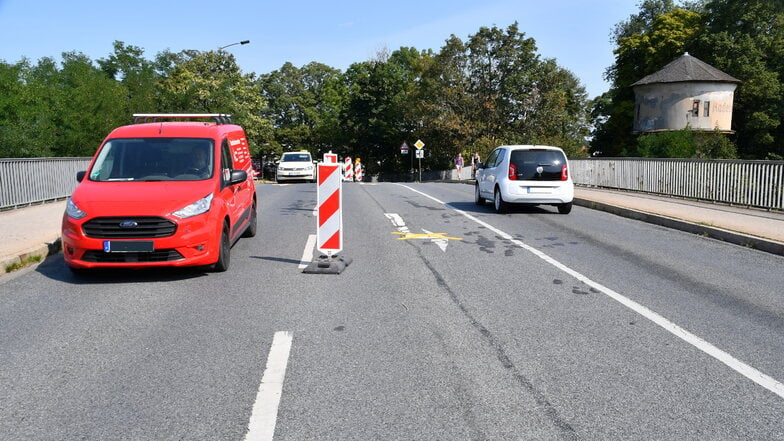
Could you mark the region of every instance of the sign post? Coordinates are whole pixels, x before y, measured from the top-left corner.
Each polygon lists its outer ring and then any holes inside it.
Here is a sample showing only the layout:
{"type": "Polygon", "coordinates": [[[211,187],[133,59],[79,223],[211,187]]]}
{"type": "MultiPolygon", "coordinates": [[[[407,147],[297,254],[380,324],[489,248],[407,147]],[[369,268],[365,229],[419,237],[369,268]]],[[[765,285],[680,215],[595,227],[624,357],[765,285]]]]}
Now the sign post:
{"type": "Polygon", "coordinates": [[[420,140],[422,139],[418,139],[415,144],[414,144],[417,149],[416,156],[418,158],[419,166],[419,182],[423,181],[421,177],[422,173],[421,160],[424,156],[424,153],[423,148],[426,144],[420,140]]]}

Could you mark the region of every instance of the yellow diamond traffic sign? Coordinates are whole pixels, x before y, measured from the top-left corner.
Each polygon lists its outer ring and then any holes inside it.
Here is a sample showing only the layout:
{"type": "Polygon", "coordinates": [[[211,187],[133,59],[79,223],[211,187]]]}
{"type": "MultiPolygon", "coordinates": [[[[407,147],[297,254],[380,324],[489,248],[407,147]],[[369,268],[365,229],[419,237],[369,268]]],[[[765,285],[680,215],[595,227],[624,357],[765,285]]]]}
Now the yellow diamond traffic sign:
{"type": "Polygon", "coordinates": [[[419,138],[414,145],[417,149],[422,149],[425,145],[419,138]]]}

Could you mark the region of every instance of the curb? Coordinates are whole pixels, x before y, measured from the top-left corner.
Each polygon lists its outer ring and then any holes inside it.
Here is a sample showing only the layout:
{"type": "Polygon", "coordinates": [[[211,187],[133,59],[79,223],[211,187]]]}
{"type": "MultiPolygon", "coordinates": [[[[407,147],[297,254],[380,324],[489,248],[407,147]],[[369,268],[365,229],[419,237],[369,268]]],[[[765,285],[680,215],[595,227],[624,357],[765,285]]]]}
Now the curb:
{"type": "Polygon", "coordinates": [[[52,242],[47,242],[35,247],[20,251],[14,255],[0,257],[0,276],[9,273],[8,268],[12,266],[19,266],[19,268],[12,269],[11,272],[21,268],[30,264],[31,260],[38,257],[42,261],[46,259],[49,256],[56,254],[61,251],[61,240],[59,237],[52,242]]]}
{"type": "Polygon", "coordinates": [[[778,255],[784,256],[784,243],[769,240],[715,227],[698,224],[669,217],[640,211],[585,199],[574,197],[573,204],[606,212],[620,216],[687,232],[762,251],[778,255]]]}

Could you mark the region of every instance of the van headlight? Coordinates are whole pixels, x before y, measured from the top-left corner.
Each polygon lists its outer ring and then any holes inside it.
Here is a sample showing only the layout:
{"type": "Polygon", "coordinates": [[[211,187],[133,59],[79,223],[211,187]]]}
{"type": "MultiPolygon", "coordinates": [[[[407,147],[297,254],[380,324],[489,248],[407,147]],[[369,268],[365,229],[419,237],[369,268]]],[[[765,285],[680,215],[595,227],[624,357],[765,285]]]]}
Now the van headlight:
{"type": "Polygon", "coordinates": [[[67,216],[77,220],[86,217],[88,214],[83,211],[73,202],[71,198],[68,198],[66,206],[66,212],[67,216]]]}
{"type": "Polygon", "coordinates": [[[203,198],[181,209],[174,212],[173,215],[182,219],[187,218],[201,214],[209,211],[213,197],[212,192],[203,198]]]}

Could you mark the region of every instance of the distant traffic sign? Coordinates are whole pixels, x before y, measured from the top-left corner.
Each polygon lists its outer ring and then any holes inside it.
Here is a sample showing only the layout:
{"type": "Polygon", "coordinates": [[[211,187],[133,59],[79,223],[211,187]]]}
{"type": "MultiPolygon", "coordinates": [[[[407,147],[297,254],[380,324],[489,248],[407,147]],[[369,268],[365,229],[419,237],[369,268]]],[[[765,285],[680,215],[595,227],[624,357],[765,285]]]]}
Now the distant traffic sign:
{"type": "Polygon", "coordinates": [[[425,145],[419,138],[414,145],[418,149],[422,149],[425,145]]]}
{"type": "Polygon", "coordinates": [[[416,152],[416,158],[424,158],[424,150],[422,149],[418,149],[416,152]]]}
{"type": "Polygon", "coordinates": [[[407,142],[404,141],[400,148],[401,150],[401,154],[408,154],[409,150],[409,146],[408,146],[407,142]]]}

